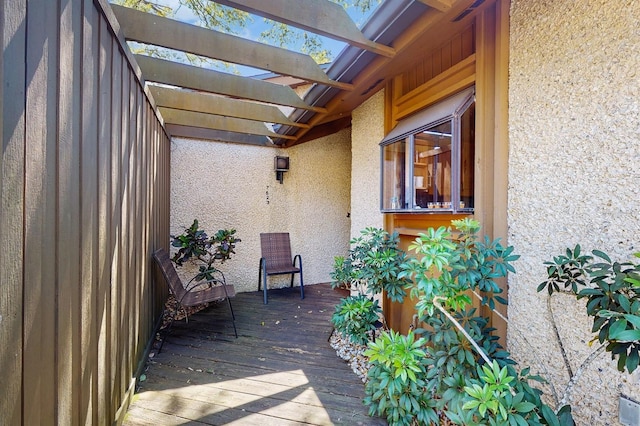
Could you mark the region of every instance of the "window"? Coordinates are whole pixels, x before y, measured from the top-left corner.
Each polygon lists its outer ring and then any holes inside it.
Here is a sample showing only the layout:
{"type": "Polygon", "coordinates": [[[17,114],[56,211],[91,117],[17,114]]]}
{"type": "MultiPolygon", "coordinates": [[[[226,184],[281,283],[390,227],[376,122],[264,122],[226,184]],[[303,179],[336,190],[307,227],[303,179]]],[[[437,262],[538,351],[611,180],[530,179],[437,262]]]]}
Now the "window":
{"type": "Polygon", "coordinates": [[[381,186],[381,211],[386,212],[406,211],[411,212],[443,213],[473,212],[474,202],[475,94],[471,87],[401,121],[381,142],[382,181],[381,186]]]}

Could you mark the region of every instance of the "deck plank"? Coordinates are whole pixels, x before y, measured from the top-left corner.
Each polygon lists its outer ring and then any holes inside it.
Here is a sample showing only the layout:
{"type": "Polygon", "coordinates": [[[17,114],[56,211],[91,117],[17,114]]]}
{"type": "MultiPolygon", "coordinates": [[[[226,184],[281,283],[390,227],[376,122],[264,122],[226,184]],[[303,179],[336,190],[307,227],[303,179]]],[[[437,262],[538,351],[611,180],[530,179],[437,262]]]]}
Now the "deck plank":
{"type": "Polygon", "coordinates": [[[305,300],[299,300],[299,289],[269,290],[269,305],[262,304],[262,292],[241,293],[232,299],[239,339],[235,339],[227,303],[216,304],[190,317],[189,322],[176,322],[160,354],[154,354],[148,364],[145,381],[141,383],[124,421],[124,425],[171,425],[175,424],[234,425],[387,425],[383,419],[369,417],[363,403],[364,385],[344,361],[340,360],[327,342],[333,328],[329,320],[339,299],[346,293],[331,288],[327,283],[305,287],[305,300]]]}

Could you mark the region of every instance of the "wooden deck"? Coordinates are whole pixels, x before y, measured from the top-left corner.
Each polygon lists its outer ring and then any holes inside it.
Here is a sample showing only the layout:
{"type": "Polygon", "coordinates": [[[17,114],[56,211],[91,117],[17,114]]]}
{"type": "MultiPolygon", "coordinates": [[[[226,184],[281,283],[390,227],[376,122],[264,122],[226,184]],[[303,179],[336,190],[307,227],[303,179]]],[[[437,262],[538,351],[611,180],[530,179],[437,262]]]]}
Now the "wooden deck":
{"type": "Polygon", "coordinates": [[[369,417],[363,403],[364,385],[343,360],[338,358],[328,342],[332,327],[329,320],[342,293],[325,284],[305,286],[305,299],[300,301],[298,288],[269,291],[269,305],[262,305],[262,292],[242,293],[232,299],[239,339],[235,339],[227,303],[218,304],[191,316],[188,323],[176,322],[161,352],[151,357],[146,374],[146,380],[142,382],[124,421],[124,425],[171,425],[194,424],[219,425],[387,425],[383,419],[369,417]]]}

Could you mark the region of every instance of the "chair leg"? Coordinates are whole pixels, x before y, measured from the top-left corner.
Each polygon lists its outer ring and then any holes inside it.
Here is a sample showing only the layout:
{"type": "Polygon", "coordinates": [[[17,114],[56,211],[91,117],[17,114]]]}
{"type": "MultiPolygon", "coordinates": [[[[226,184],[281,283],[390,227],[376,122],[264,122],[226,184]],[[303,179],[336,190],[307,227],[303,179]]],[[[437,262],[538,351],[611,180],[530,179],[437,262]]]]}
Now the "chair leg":
{"type": "Polygon", "coordinates": [[[233,310],[230,298],[227,297],[228,304],[231,312],[232,318],[232,322],[234,330],[235,337],[238,338],[237,328],[236,328],[234,311],[233,310]]]}
{"type": "Polygon", "coordinates": [[[263,282],[263,300],[264,304],[268,304],[267,293],[267,280],[266,265],[263,264],[262,276],[263,282]]]}
{"type": "Polygon", "coordinates": [[[222,284],[230,310],[232,317],[232,322],[233,324],[235,337],[238,338],[237,330],[235,322],[235,315],[232,306],[231,301],[226,288],[226,280],[223,279],[222,284]]]}
{"type": "MultiPolygon", "coordinates": [[[[303,274],[303,270],[301,256],[297,254],[294,258],[293,266],[295,267],[295,262],[297,258],[298,261],[300,272],[299,271],[300,277],[300,286],[301,300],[304,299],[304,291],[303,274]]],[[[292,274],[291,284],[293,287],[293,282],[294,274],[292,274]]]]}
{"type": "Polygon", "coordinates": [[[300,286],[301,300],[304,299],[304,288],[303,279],[302,266],[300,269],[300,286]]]}

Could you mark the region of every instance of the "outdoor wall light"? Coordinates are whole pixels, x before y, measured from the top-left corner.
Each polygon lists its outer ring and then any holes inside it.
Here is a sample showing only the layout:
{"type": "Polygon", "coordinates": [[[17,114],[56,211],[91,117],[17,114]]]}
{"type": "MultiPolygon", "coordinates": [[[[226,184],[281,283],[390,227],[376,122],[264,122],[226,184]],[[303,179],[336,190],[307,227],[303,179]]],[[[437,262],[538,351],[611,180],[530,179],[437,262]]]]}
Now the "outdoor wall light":
{"type": "Polygon", "coordinates": [[[283,182],[283,173],[289,170],[289,157],[280,156],[276,156],[275,159],[274,166],[276,173],[276,177],[278,181],[279,181],[281,185],[283,182]]]}

